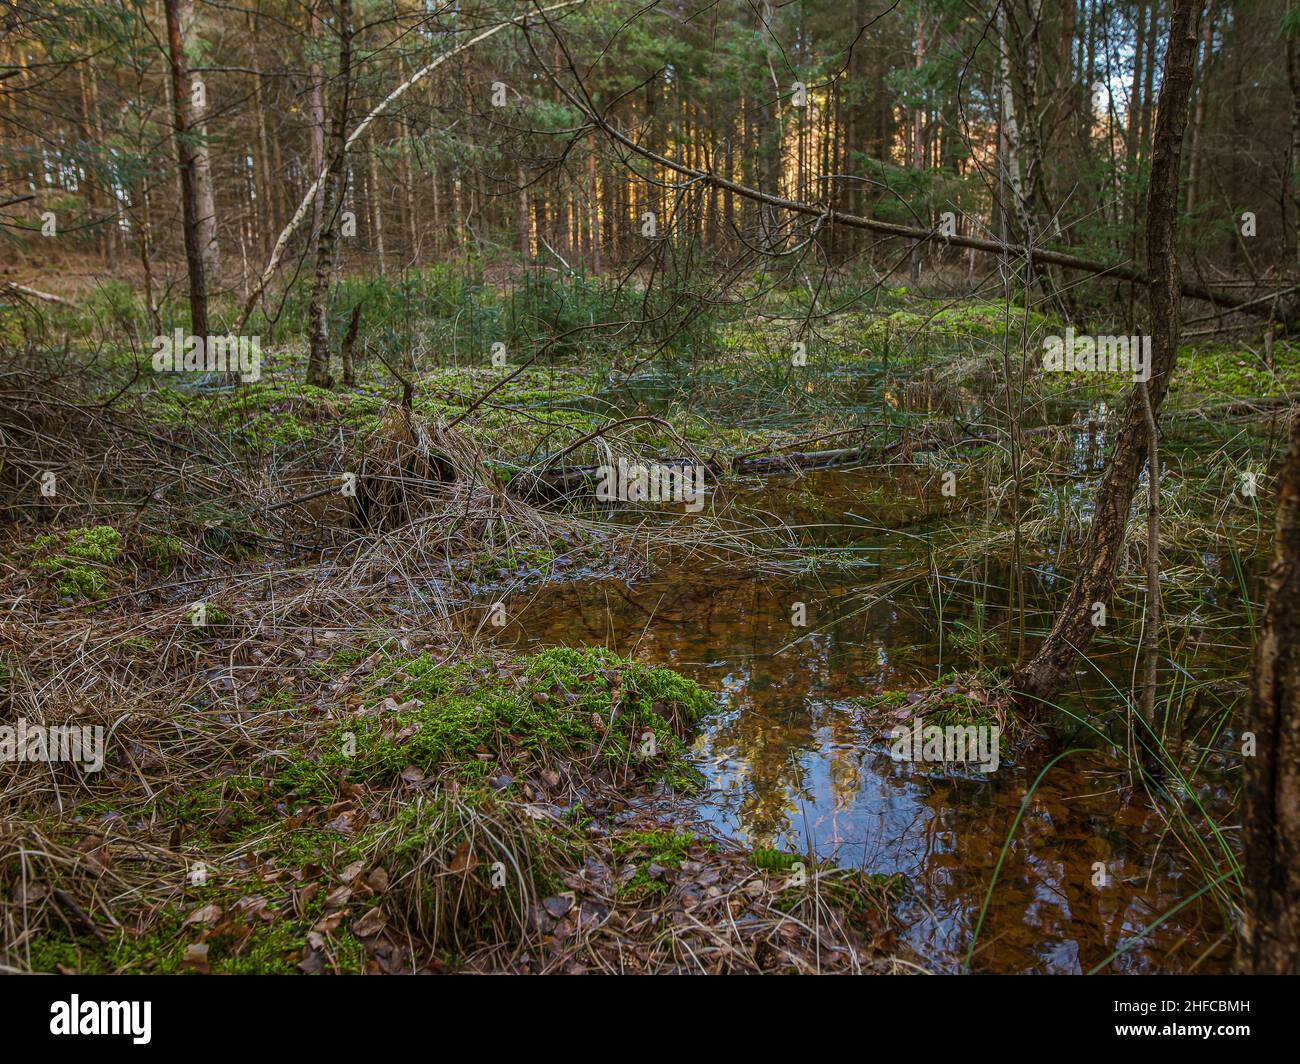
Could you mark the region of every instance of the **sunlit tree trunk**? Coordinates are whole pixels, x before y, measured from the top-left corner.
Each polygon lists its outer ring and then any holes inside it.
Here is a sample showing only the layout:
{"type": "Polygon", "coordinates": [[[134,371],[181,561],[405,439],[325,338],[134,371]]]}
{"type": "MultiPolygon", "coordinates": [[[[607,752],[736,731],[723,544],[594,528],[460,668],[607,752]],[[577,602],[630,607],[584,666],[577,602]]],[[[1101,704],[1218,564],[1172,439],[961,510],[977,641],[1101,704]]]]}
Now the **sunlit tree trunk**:
{"type": "Polygon", "coordinates": [[[190,89],[182,41],[180,0],[163,0],[167,31],[173,110],[173,127],[180,175],[183,233],[188,275],[192,334],[206,338],[209,333],[206,283],[201,243],[193,144],[189,120],[190,89]]]}
{"type": "Polygon", "coordinates": [[[374,234],[374,245],[377,257],[377,263],[380,274],[385,275],[387,271],[382,204],[382,192],[379,183],[375,146],[373,142],[367,154],[367,178],[369,195],[370,219],[374,234]]]}
{"type": "Polygon", "coordinates": [[[1016,239],[1024,241],[1030,240],[1029,221],[1025,208],[1020,155],[1020,140],[1011,75],[1010,53],[1006,9],[1000,5],[998,15],[999,83],[1003,132],[1004,157],[1001,161],[1006,183],[1004,195],[1012,201],[1001,205],[1002,212],[1016,221],[1016,239]]]}
{"type": "MultiPolygon", "coordinates": [[[[191,98],[190,127],[193,134],[193,161],[200,248],[204,264],[205,277],[209,285],[216,283],[220,277],[221,263],[217,229],[217,216],[206,115],[208,109],[205,91],[191,98]]],[[[192,55],[198,51],[199,37],[193,0],[182,0],[181,17],[183,47],[192,55]]]]}

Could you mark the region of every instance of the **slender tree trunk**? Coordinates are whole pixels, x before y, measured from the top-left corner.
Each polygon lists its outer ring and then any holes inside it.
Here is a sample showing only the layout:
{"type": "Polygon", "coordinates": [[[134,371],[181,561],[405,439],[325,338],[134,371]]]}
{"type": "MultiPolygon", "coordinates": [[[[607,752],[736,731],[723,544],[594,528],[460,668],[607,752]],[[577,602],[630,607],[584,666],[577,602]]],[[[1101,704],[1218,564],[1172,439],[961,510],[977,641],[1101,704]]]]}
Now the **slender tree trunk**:
{"type": "MultiPolygon", "coordinates": [[[[271,157],[267,132],[266,115],[263,94],[262,77],[260,73],[254,75],[253,82],[257,140],[257,176],[258,224],[261,229],[260,240],[263,252],[276,229],[278,217],[275,207],[274,184],[271,175],[271,157]]],[[[260,6],[256,14],[250,12],[247,16],[249,29],[255,42],[259,36],[260,23],[260,6]]]]}
{"type": "Polygon", "coordinates": [[[1289,451],[1278,479],[1278,508],[1274,558],[1268,574],[1268,600],[1256,648],[1253,696],[1246,729],[1254,735],[1255,756],[1247,757],[1243,815],[1245,900],[1237,961],[1241,971],[1256,974],[1300,974],[1300,608],[1300,449],[1300,421],[1297,417],[1292,426],[1289,451]]]}
{"type": "MultiPolygon", "coordinates": [[[[407,262],[418,264],[420,253],[420,233],[416,203],[415,180],[415,168],[412,164],[411,142],[413,135],[407,121],[403,118],[401,143],[402,148],[403,192],[409,247],[407,262]]],[[[439,176],[436,172],[433,176],[434,183],[438,182],[439,176]]],[[[459,217],[458,207],[453,207],[455,215],[459,217]]],[[[455,197],[455,186],[453,186],[453,197],[455,197]]]]}
{"type": "Polygon", "coordinates": [[[1026,240],[1037,240],[1037,228],[1052,213],[1046,201],[1043,130],[1039,102],[1040,95],[1038,86],[1041,57],[1042,0],[1029,0],[1025,14],[1027,24],[1021,34],[1019,63],[1021,108],[1025,121],[1018,131],[1024,167],[1024,213],[1030,230],[1026,240]]]}
{"type": "Polygon", "coordinates": [[[190,96],[189,81],[182,44],[180,0],[163,0],[167,28],[173,108],[173,123],[181,186],[183,233],[188,271],[192,334],[206,339],[209,334],[207,307],[207,292],[199,228],[198,196],[188,109],[190,96]]]}
{"type": "MultiPolygon", "coordinates": [[[[311,60],[309,66],[309,109],[311,121],[310,158],[310,173],[313,181],[324,167],[325,144],[324,79],[318,53],[322,24],[318,11],[321,0],[313,0],[308,13],[310,37],[311,60]]],[[[320,229],[322,217],[324,188],[318,187],[312,204],[312,226],[311,239],[315,240],[320,229]]]]}
{"type": "MultiPolygon", "coordinates": [[[[518,168],[516,173],[517,191],[517,208],[516,212],[517,244],[519,252],[526,261],[532,257],[531,236],[530,232],[531,224],[529,212],[529,198],[526,174],[522,168],[518,168]]],[[[543,218],[539,217],[537,226],[539,242],[543,237],[543,218]]]]}
{"type": "Polygon", "coordinates": [[[585,261],[593,271],[598,271],[601,265],[600,252],[599,214],[602,192],[598,169],[595,134],[588,138],[586,167],[587,171],[587,213],[584,243],[585,261]]]}
{"type": "MultiPolygon", "coordinates": [[[[1147,243],[1149,267],[1149,311],[1152,346],[1148,387],[1153,421],[1157,419],[1176,361],[1179,333],[1180,273],[1176,252],[1176,239],[1181,145],[1187,122],[1191,80],[1195,61],[1200,0],[1172,0],[1170,34],[1155,131],[1151,179],[1147,200],[1147,243]]],[[[1092,622],[1094,603],[1109,603],[1137,481],[1148,458],[1146,410],[1138,387],[1129,395],[1113,456],[1101,483],[1075,582],[1053,626],[1034,658],[1014,675],[1010,684],[1026,703],[1050,702],[1065,684],[1077,655],[1086,651],[1096,631],[1092,622]]]]}
{"type": "Polygon", "coordinates": [[[1189,154],[1186,211],[1189,215],[1194,212],[1197,200],[1201,161],[1201,137],[1205,122],[1208,91],[1208,70],[1211,53],[1214,21],[1212,16],[1213,2],[1207,2],[1203,24],[1203,34],[1201,56],[1199,65],[1200,76],[1193,115],[1189,154]]]}
{"type": "MultiPolygon", "coordinates": [[[[912,168],[919,173],[924,167],[922,107],[913,108],[912,149],[912,168]]],[[[925,30],[924,9],[918,6],[914,48],[914,63],[916,71],[920,71],[924,64],[925,56],[925,30]]],[[[910,257],[910,279],[913,285],[919,282],[921,270],[921,245],[917,243],[912,246],[910,257]]]]}
{"type": "Polygon", "coordinates": [[[1141,155],[1145,158],[1152,141],[1152,110],[1155,105],[1154,81],[1157,56],[1157,42],[1159,33],[1161,16],[1161,6],[1157,3],[1153,3],[1150,8],[1146,43],[1147,51],[1144,67],[1145,82],[1142,97],[1142,116],[1139,142],[1141,155]]]}
{"type": "MultiPolygon", "coordinates": [[[[207,109],[206,92],[202,92],[197,100],[191,99],[190,126],[193,137],[193,161],[196,191],[200,247],[203,258],[206,282],[210,285],[217,283],[220,276],[221,262],[217,231],[217,215],[206,116],[207,109]]],[[[192,50],[198,38],[193,0],[184,0],[181,15],[183,45],[192,50]]],[[[191,80],[191,91],[195,87],[191,80]]]]}
{"type": "Polygon", "coordinates": [[[386,275],[386,254],[384,234],[384,223],[382,209],[382,194],[379,184],[375,145],[372,143],[370,150],[367,154],[367,177],[369,193],[370,219],[373,229],[378,268],[381,276],[386,275]]]}
{"type": "Polygon", "coordinates": [[[339,63],[336,90],[336,101],[331,132],[330,155],[323,202],[322,218],[309,311],[309,357],[306,378],[308,384],[324,387],[331,387],[328,321],[329,292],[337,243],[346,169],[347,119],[350,101],[352,36],[351,17],[351,0],[339,0],[336,28],[339,39],[339,63]]]}
{"type": "Polygon", "coordinates": [[[138,245],[145,288],[145,300],[147,309],[157,334],[161,334],[163,330],[155,296],[155,289],[152,267],[152,222],[149,184],[147,177],[142,177],[137,184],[138,194],[138,204],[141,210],[137,225],[138,231],[138,245]]]}
{"type": "Polygon", "coordinates": [[[1134,65],[1127,110],[1125,118],[1125,140],[1127,163],[1130,170],[1136,166],[1140,152],[1140,128],[1142,108],[1143,66],[1146,54],[1147,10],[1146,4],[1139,0],[1136,11],[1136,33],[1133,60],[1134,65]]]}
{"type": "MultiPolygon", "coordinates": [[[[91,230],[93,247],[102,247],[107,258],[111,253],[110,243],[112,226],[102,226],[102,210],[99,191],[99,181],[93,159],[88,159],[81,171],[81,179],[89,212],[95,227],[91,230]]],[[[95,108],[87,84],[87,74],[88,62],[77,62],[77,69],[81,101],[82,118],[80,131],[83,144],[88,152],[92,145],[104,143],[96,128],[95,108]]],[[[91,67],[89,74],[92,81],[95,77],[95,71],[91,67]]]]}
{"type": "MultiPolygon", "coordinates": [[[[1146,384],[1139,384],[1148,438],[1148,474],[1147,613],[1144,632],[1145,669],[1141,703],[1146,732],[1141,735],[1141,745],[1147,750],[1156,725],[1156,698],[1158,678],[1158,660],[1161,613],[1159,537],[1160,517],[1160,470],[1158,444],[1158,428],[1146,384]]],[[[1145,759],[1148,764],[1154,763],[1154,758],[1148,755],[1145,759]]]]}
{"type": "Polygon", "coordinates": [[[1293,261],[1300,266],[1300,37],[1290,33],[1286,39],[1287,72],[1291,94],[1291,119],[1289,162],[1288,170],[1289,186],[1286,191],[1286,198],[1294,208],[1295,253],[1293,261]]]}
{"type": "MultiPolygon", "coordinates": [[[[758,130],[758,148],[760,163],[760,186],[762,190],[775,195],[783,195],[784,145],[784,125],[782,115],[782,96],[789,86],[781,86],[775,67],[773,36],[775,12],[772,0],[763,0],[759,7],[760,29],[773,95],[771,107],[761,109],[758,130]]],[[[760,205],[758,215],[760,247],[771,248],[776,243],[778,228],[776,213],[770,206],[760,205]]]]}
{"type": "Polygon", "coordinates": [[[1006,12],[1004,6],[1000,6],[998,14],[999,82],[1003,131],[1003,145],[1005,152],[1001,168],[1005,174],[1007,189],[1005,193],[1012,201],[1010,205],[1004,203],[1000,206],[1004,214],[1015,218],[1017,231],[1013,238],[1019,242],[1030,243],[1032,239],[1030,220],[1027,213],[1021,174],[1020,139],[1012,83],[1006,12]]]}

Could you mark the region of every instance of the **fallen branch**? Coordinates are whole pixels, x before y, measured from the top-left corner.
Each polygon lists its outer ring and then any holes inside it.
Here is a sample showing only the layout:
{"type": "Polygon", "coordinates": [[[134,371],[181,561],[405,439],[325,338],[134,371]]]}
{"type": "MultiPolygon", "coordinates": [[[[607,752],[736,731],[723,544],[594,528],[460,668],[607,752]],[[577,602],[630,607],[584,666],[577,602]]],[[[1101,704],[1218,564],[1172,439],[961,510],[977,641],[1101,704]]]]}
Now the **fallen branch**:
{"type": "MultiPolygon", "coordinates": [[[[640,459],[642,463],[671,468],[694,466],[705,469],[715,480],[724,474],[745,475],[771,475],[797,470],[828,468],[884,459],[910,442],[921,450],[921,441],[917,438],[904,437],[883,446],[861,446],[748,458],[701,461],[695,457],[676,456],[640,459]]],[[[561,467],[522,474],[511,484],[512,490],[531,496],[537,490],[564,493],[574,490],[587,481],[599,477],[605,467],[600,464],[561,467]]]]}
{"type": "Polygon", "coordinates": [[[59,296],[37,290],[14,282],[0,282],[0,287],[6,290],[12,290],[26,297],[71,308],[76,307],[73,303],[59,296]]]}
{"type": "MultiPolygon", "coordinates": [[[[553,72],[549,74],[554,84],[593,126],[620,145],[646,159],[690,179],[692,183],[714,187],[752,201],[793,213],[816,217],[820,226],[839,225],[918,242],[940,241],[951,246],[1027,261],[1033,265],[1050,265],[1095,275],[1106,276],[1147,287],[1151,279],[1145,271],[1123,263],[1106,264],[1058,251],[971,236],[941,234],[938,228],[927,230],[845,213],[831,208],[763,192],[709,171],[698,169],[642,146],[602,117],[584,91],[581,99],[553,72]]],[[[1181,281],[1181,295],[1279,322],[1289,330],[1300,328],[1300,302],[1293,297],[1282,303],[1282,298],[1295,292],[1294,287],[1248,299],[1212,290],[1196,282],[1181,281]]],[[[567,48],[552,27],[556,39],[568,57],[567,48]]]]}

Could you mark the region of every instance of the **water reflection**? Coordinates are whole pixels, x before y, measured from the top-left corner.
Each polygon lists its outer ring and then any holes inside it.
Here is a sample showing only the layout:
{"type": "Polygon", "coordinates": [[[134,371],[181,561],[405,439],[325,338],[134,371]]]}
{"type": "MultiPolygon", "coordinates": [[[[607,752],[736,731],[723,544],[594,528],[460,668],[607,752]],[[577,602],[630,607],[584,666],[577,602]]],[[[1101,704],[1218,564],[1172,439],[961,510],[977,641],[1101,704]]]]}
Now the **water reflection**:
{"type": "MultiPolygon", "coordinates": [[[[611,579],[552,585],[508,605],[512,623],[503,636],[521,645],[596,644],[679,669],[721,695],[722,710],[704,725],[694,753],[710,784],[701,811],[718,829],[753,845],[777,846],[877,873],[903,872],[916,888],[905,939],[933,968],[953,970],[964,958],[989,883],[1022,799],[1050,752],[1031,764],[1004,763],[993,776],[946,774],[932,766],[896,762],[857,699],[883,690],[916,688],[945,669],[966,664],[935,640],[933,616],[919,603],[885,596],[864,607],[860,577],[757,577],[739,571],[705,572],[669,561],[655,576],[630,585],[611,579]],[[798,600],[808,605],[808,628],[791,626],[791,606],[798,600]]],[[[976,969],[1010,972],[1078,972],[1100,962],[1201,885],[1146,796],[1100,757],[1076,755],[1053,770],[1031,800],[1004,861],[974,961],[976,969]],[[1098,861],[1110,879],[1103,889],[1093,885],[1098,861]]],[[[1225,967],[1229,951],[1221,917],[1207,897],[1191,904],[1114,962],[1118,971],[1215,971],[1225,967]]],[[[805,494],[786,511],[817,524],[805,494]]],[[[893,544],[879,556],[898,562],[908,554],[893,544]]]]}

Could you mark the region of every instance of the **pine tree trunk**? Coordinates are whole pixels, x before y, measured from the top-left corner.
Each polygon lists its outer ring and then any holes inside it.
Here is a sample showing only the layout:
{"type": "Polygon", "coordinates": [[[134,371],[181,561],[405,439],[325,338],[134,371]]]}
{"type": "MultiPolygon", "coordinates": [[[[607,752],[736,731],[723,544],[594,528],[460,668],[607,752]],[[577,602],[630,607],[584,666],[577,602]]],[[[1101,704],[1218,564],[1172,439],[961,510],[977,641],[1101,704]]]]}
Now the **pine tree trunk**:
{"type": "MultiPolygon", "coordinates": [[[[324,77],[316,50],[319,45],[322,23],[317,10],[322,0],[313,0],[308,12],[310,37],[311,61],[309,65],[309,109],[311,121],[310,158],[310,180],[320,173],[324,165],[325,151],[324,77]]],[[[311,241],[316,240],[320,230],[323,209],[324,189],[319,187],[313,202],[311,241]]]]}
{"type": "Polygon", "coordinates": [[[207,307],[207,292],[199,228],[198,198],[189,115],[190,89],[182,43],[180,8],[180,0],[163,0],[168,38],[175,141],[180,173],[183,233],[187,264],[192,334],[206,339],[209,334],[207,307]]]}
{"type": "Polygon", "coordinates": [[[351,19],[351,0],[339,0],[337,26],[340,45],[336,103],[332,124],[329,163],[325,186],[321,224],[308,317],[309,353],[306,383],[320,387],[331,387],[333,383],[329,368],[328,304],[343,197],[343,180],[346,170],[347,119],[350,101],[352,36],[351,19]]]}
{"type": "MultiPolygon", "coordinates": [[[[205,93],[201,100],[191,102],[190,127],[193,134],[193,161],[197,202],[200,248],[204,264],[205,279],[210,286],[220,278],[221,261],[217,232],[217,214],[206,118],[207,106],[205,93]]],[[[183,45],[191,50],[198,37],[193,0],[184,0],[181,12],[182,37],[183,45]]]]}

